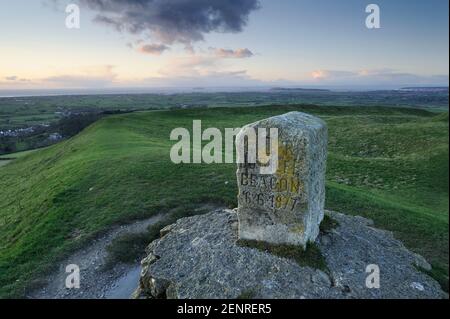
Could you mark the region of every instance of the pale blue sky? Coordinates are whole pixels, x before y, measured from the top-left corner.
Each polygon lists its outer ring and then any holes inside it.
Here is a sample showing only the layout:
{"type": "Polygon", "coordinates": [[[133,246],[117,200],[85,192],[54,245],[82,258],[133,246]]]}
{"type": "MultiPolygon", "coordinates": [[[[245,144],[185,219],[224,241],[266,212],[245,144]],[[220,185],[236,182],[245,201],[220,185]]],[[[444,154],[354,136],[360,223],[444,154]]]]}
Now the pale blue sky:
{"type": "Polygon", "coordinates": [[[144,54],[140,47],[145,44],[160,44],[161,39],[118,32],[112,28],[92,21],[97,13],[81,5],[81,30],[70,30],[65,27],[65,4],[78,1],[60,1],[59,9],[44,4],[52,1],[30,0],[0,0],[0,88],[94,87],[159,86],[204,86],[307,85],[342,86],[367,85],[372,87],[415,85],[448,85],[449,36],[448,31],[448,0],[342,0],[260,0],[261,8],[250,12],[248,23],[240,33],[203,32],[204,41],[192,42],[194,52],[187,50],[185,43],[165,43],[170,49],[154,54],[144,54]],[[370,3],[377,3],[381,10],[381,29],[370,30],[365,27],[365,7],[370,3]],[[233,54],[239,49],[249,49],[254,55],[244,57],[233,54]],[[232,51],[228,57],[218,53],[220,48],[232,51]]]}

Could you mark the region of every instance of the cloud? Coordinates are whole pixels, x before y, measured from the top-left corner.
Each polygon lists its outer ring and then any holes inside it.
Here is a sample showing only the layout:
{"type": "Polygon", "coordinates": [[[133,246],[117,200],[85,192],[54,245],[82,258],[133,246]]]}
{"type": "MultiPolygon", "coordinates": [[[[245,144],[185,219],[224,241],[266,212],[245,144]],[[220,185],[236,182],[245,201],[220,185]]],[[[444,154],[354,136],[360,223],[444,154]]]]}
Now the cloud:
{"type": "Polygon", "coordinates": [[[135,34],[149,34],[152,39],[166,45],[170,45],[177,42],[189,46],[194,42],[203,40],[205,34],[213,32],[235,33],[241,32],[247,23],[250,13],[260,7],[259,0],[131,0],[80,0],[81,4],[99,13],[94,17],[97,22],[108,25],[119,31],[135,34]]]}
{"type": "Polygon", "coordinates": [[[220,60],[215,57],[207,55],[192,55],[188,56],[182,56],[172,57],[158,72],[160,76],[165,77],[174,77],[178,76],[183,77],[187,77],[202,76],[208,74],[212,72],[211,70],[219,71],[220,73],[221,65],[220,60]]]}
{"type": "Polygon", "coordinates": [[[350,71],[346,71],[326,70],[316,70],[311,73],[311,77],[316,80],[321,80],[333,78],[338,78],[355,76],[357,74],[355,73],[350,71]]]}
{"type": "Polygon", "coordinates": [[[170,86],[191,87],[198,86],[207,87],[232,86],[248,86],[261,85],[261,81],[252,78],[248,75],[246,70],[234,68],[223,60],[212,54],[207,54],[203,55],[196,55],[176,56],[172,57],[158,70],[156,74],[143,79],[138,80],[137,85],[145,85],[161,87],[162,86],[170,86]]]}
{"type": "Polygon", "coordinates": [[[175,56],[170,58],[158,71],[159,75],[164,77],[185,76],[187,77],[211,75],[215,72],[218,74],[225,74],[229,75],[233,74],[242,73],[241,71],[237,72],[233,69],[233,65],[226,59],[239,59],[253,56],[253,53],[248,49],[243,49],[231,50],[225,49],[209,48],[207,52],[203,52],[203,54],[190,54],[183,56],[175,56]]]}
{"type": "Polygon", "coordinates": [[[62,75],[58,76],[53,76],[43,79],[43,82],[50,82],[60,87],[80,88],[105,87],[109,86],[112,83],[110,79],[99,76],[88,76],[78,75],[62,75]]]}
{"type": "Polygon", "coordinates": [[[103,65],[99,66],[91,66],[82,68],[77,74],[68,74],[56,75],[41,79],[40,81],[44,83],[55,84],[61,87],[81,88],[92,87],[105,87],[109,86],[114,83],[117,77],[114,71],[115,66],[109,65],[103,65]]]}
{"type": "Polygon", "coordinates": [[[169,75],[158,77],[149,77],[139,82],[139,85],[144,85],[156,87],[231,87],[260,86],[264,82],[250,77],[245,70],[235,70],[233,71],[209,71],[201,72],[191,75],[187,74],[174,76],[169,75]]]}
{"type": "Polygon", "coordinates": [[[362,85],[392,85],[396,86],[409,85],[448,85],[449,80],[448,75],[430,75],[432,76],[421,75],[405,72],[401,72],[397,70],[385,68],[386,69],[366,69],[354,71],[332,70],[318,70],[311,72],[310,76],[314,81],[324,85],[337,85],[341,84],[362,85]]]}
{"type": "Polygon", "coordinates": [[[216,56],[220,58],[248,58],[254,56],[253,52],[246,48],[237,49],[237,50],[218,48],[211,48],[216,56]]]}
{"type": "Polygon", "coordinates": [[[156,55],[160,55],[165,51],[169,49],[169,47],[163,44],[145,44],[147,45],[143,45],[138,48],[138,51],[145,54],[156,55]]]}
{"type": "MultiPolygon", "coordinates": [[[[32,80],[25,78],[21,78],[17,76],[13,75],[14,76],[8,76],[4,77],[5,80],[10,83],[25,82],[29,82],[32,80]]],[[[2,82],[3,84],[6,82],[2,82]]]]}

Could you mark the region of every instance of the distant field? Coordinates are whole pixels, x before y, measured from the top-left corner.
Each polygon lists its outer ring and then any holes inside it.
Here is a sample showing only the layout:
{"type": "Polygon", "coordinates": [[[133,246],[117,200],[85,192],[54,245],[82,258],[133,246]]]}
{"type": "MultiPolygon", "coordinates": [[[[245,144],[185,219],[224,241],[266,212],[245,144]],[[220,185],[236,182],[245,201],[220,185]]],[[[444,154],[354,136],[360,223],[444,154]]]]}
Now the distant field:
{"type": "Polygon", "coordinates": [[[387,91],[349,92],[344,92],[321,90],[284,90],[280,89],[250,92],[228,92],[208,93],[201,90],[190,93],[162,94],[133,94],[81,95],[51,96],[0,98],[0,129],[10,129],[57,121],[65,111],[108,111],[120,110],[124,111],[177,108],[222,107],[240,107],[268,105],[286,105],[303,104],[335,106],[375,106],[412,107],[433,110],[448,110],[449,97],[448,90],[438,91],[387,91]]]}
{"type": "Polygon", "coordinates": [[[422,110],[371,107],[269,106],[265,107],[230,108],[145,112],[111,116],[97,122],[78,135],[64,142],[19,158],[0,169],[0,297],[21,296],[26,288],[56,261],[69,251],[86,244],[94,236],[114,224],[150,216],[170,208],[201,202],[220,202],[232,207],[236,205],[235,165],[175,165],[170,162],[169,152],[173,142],[169,141],[169,134],[174,127],[191,128],[193,119],[201,119],[204,127],[238,127],[262,118],[295,110],[308,112],[323,118],[329,125],[329,155],[327,175],[327,208],[350,214],[356,214],[374,219],[377,226],[390,230],[410,248],[426,257],[434,265],[433,275],[443,283],[448,280],[449,219],[448,168],[448,113],[437,114],[422,110]]]}

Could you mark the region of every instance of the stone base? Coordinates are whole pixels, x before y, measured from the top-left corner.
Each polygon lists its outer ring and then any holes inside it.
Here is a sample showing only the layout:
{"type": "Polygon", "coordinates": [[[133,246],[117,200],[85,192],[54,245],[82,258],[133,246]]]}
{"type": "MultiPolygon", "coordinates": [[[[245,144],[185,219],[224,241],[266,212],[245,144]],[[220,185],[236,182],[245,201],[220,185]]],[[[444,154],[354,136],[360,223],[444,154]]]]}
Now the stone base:
{"type": "Polygon", "coordinates": [[[416,266],[428,269],[432,268],[422,257],[409,251],[389,232],[373,228],[370,220],[360,217],[353,217],[337,213],[327,212],[339,225],[328,233],[319,235],[316,243],[327,263],[328,272],[302,266],[292,260],[278,257],[256,249],[236,245],[238,221],[235,211],[227,210],[219,210],[204,215],[181,219],[161,231],[162,238],[151,243],[147,249],[148,255],[142,262],[142,270],[139,288],[134,297],[187,299],[216,298],[233,299],[241,297],[252,298],[292,298],[296,299],[337,298],[448,298],[437,282],[425,274],[417,270],[416,266]],[[366,287],[366,267],[371,264],[377,264],[380,269],[380,289],[366,287]]]}
{"type": "Polygon", "coordinates": [[[323,211],[315,213],[315,221],[309,221],[309,228],[306,234],[304,230],[304,222],[287,224],[279,223],[272,223],[268,221],[271,219],[266,212],[256,213],[255,212],[249,213],[249,209],[237,209],[238,223],[238,238],[241,240],[249,240],[262,241],[278,245],[295,245],[300,246],[305,250],[309,242],[314,242],[318,235],[320,223],[323,219],[324,214],[323,211]],[[252,221],[247,220],[249,216],[254,217],[252,221]],[[255,219],[263,222],[259,223],[255,223],[255,219]],[[260,216],[265,215],[265,217],[260,216]]]}

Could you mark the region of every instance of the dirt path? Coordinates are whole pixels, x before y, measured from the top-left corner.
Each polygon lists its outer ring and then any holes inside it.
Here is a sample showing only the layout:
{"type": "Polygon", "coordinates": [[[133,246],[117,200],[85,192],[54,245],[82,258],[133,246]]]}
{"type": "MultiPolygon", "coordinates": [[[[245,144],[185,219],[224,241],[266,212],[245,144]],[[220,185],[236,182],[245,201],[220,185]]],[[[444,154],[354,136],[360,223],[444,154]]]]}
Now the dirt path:
{"type": "Polygon", "coordinates": [[[32,292],[27,295],[28,298],[39,299],[104,299],[108,298],[115,299],[128,299],[137,287],[140,274],[140,267],[139,263],[130,265],[124,264],[117,264],[112,270],[106,270],[103,268],[107,255],[106,247],[116,238],[125,234],[131,234],[142,233],[146,231],[147,227],[163,220],[163,215],[158,215],[151,218],[115,228],[110,231],[105,235],[97,239],[87,247],[78,251],[60,263],[58,270],[48,276],[46,279],[47,284],[42,288],[32,292]],[[69,275],[66,271],[66,266],[72,264],[78,265],[80,269],[80,289],[67,289],[65,286],[66,277],[69,275]]]}
{"type": "MultiPolygon", "coordinates": [[[[139,262],[132,264],[127,264],[119,263],[112,269],[106,271],[104,267],[108,253],[106,249],[112,242],[116,238],[125,234],[134,234],[145,233],[148,227],[162,221],[174,212],[170,209],[168,212],[154,216],[148,219],[137,221],[133,223],[113,228],[104,235],[95,240],[86,247],[75,252],[60,263],[57,270],[45,277],[46,284],[41,288],[28,293],[26,297],[34,299],[129,299],[138,286],[141,268],[139,262]],[[66,271],[66,266],[74,264],[78,265],[80,270],[80,289],[67,289],[65,285],[66,279],[69,274],[66,271]]],[[[193,209],[197,214],[223,208],[223,206],[213,203],[204,203],[193,209]]]]}

